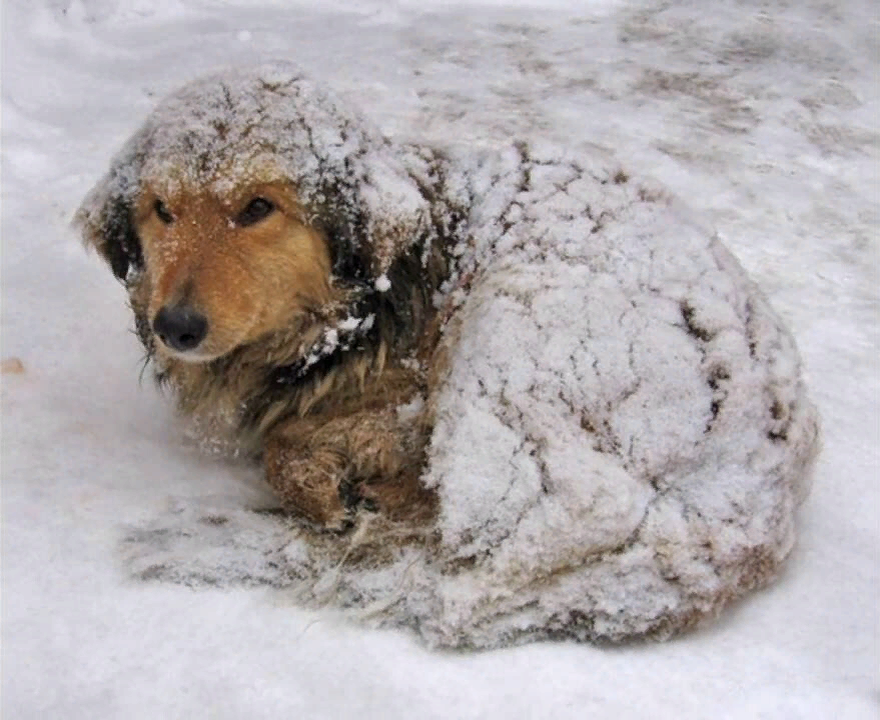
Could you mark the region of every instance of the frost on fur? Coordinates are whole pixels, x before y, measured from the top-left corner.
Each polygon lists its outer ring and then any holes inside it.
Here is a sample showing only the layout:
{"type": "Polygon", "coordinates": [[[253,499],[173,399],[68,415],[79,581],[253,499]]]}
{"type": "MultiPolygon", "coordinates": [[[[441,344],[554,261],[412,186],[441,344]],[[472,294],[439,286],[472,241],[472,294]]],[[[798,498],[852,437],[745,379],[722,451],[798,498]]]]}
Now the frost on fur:
{"type": "MultiPolygon", "coordinates": [[[[285,65],[209,78],[171,97],[149,122],[152,147],[132,154],[152,181],[175,182],[165,170],[169,159],[192,158],[186,173],[213,173],[211,143],[240,134],[242,152],[224,179],[234,183],[258,165],[294,179],[308,202],[336,208],[343,218],[377,229],[384,245],[366,248],[375,290],[391,291],[384,270],[426,224],[455,229],[455,269],[434,299],[443,320],[449,369],[426,400],[434,415],[423,480],[441,499],[435,526],[415,530],[365,522],[348,538],[316,536],[274,517],[231,508],[186,507],[126,535],[128,569],[137,576],[194,584],[258,583],[295,588],[299,602],[346,608],[384,624],[413,627],[431,645],[493,647],[536,637],[565,636],[593,640],[667,635],[713,613],[727,601],[772,579],[794,542],[794,508],[804,496],[818,443],[818,419],[804,392],[796,346],[780,320],[728,250],[662,190],[633,178],[604,155],[573,157],[558,148],[521,143],[499,152],[394,146],[332,97],[285,65]],[[266,120],[245,137],[244,129],[255,112],[266,120]],[[419,188],[433,187],[430,204],[419,188]]],[[[321,339],[328,347],[340,344],[335,329],[321,339]]],[[[338,327],[366,323],[369,318],[345,318],[338,327]]]]}

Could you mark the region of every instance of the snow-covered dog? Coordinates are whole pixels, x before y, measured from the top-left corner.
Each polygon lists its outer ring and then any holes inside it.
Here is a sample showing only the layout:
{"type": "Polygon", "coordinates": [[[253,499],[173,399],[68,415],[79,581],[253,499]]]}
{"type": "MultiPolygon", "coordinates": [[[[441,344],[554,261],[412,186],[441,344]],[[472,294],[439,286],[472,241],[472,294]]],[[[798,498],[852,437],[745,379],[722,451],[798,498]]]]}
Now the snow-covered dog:
{"type": "MultiPolygon", "coordinates": [[[[815,410],[805,398],[795,344],[758,290],[715,237],[689,218],[662,190],[635,179],[605,156],[572,157],[557,149],[522,142],[498,152],[394,146],[363,119],[286,64],[276,65],[206,77],[168,97],[129,142],[78,211],[83,233],[128,287],[138,332],[159,378],[173,389],[180,408],[209,441],[263,457],[269,482],[287,509],[321,529],[340,529],[379,518],[404,528],[397,542],[351,552],[344,539],[297,529],[284,549],[258,550],[253,564],[176,556],[164,529],[160,561],[149,549],[139,554],[144,576],[271,582],[305,581],[333,568],[338,603],[377,608],[389,622],[414,626],[434,643],[491,646],[519,637],[558,635],[614,639],[679,630],[773,576],[793,544],[795,503],[803,496],[819,437],[815,410]]],[[[245,555],[230,516],[179,536],[186,544],[199,537],[245,555]]]]}

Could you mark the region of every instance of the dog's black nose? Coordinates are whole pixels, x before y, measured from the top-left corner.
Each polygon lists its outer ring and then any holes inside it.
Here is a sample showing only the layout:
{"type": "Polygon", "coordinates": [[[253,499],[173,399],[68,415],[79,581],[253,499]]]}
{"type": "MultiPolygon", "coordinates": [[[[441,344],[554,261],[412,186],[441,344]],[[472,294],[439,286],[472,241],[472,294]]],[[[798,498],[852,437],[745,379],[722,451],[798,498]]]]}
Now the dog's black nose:
{"type": "Polygon", "coordinates": [[[153,326],[154,330],[164,344],[177,351],[188,351],[194,349],[200,344],[207,334],[208,324],[206,317],[189,306],[183,305],[169,307],[162,307],[157,313],[154,319],[153,326]]]}

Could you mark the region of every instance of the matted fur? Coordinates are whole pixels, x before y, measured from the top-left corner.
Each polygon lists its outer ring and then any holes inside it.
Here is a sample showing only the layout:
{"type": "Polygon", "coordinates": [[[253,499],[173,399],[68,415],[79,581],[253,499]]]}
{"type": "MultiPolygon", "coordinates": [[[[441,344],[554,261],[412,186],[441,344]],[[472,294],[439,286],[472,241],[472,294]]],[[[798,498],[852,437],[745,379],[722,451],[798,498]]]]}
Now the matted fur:
{"type": "Polygon", "coordinates": [[[77,214],[87,242],[101,253],[128,289],[140,338],[157,373],[206,442],[259,456],[280,500],[297,522],[237,509],[195,507],[129,533],[125,560],[134,576],[195,584],[263,583],[296,587],[300,602],[365,609],[382,623],[411,626],[434,645],[491,647],[535,637],[567,636],[592,640],[666,636],[714,613],[732,599],[773,579],[794,541],[794,509],[806,493],[819,440],[818,419],[805,394],[795,342],[764,298],[720,242],[661,189],[631,176],[601,153],[576,158],[557,148],[519,143],[498,152],[394,146],[359,116],[286,64],[205,77],[166,99],[123,150],[77,214]],[[168,350],[153,334],[157,308],[183,301],[209,315],[208,358],[168,350]],[[278,214],[255,225],[236,221],[250,198],[271,196],[278,214]],[[352,527],[347,537],[319,531],[352,527]]]}

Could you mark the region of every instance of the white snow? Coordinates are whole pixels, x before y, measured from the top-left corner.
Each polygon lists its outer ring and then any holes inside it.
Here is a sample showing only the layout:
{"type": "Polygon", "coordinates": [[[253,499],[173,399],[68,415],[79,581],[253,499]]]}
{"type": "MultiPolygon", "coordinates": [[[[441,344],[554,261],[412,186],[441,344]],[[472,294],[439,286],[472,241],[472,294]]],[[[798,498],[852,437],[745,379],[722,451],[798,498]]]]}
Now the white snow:
{"type": "MultiPolygon", "coordinates": [[[[25,373],[3,375],[3,713],[10,717],[274,717],[295,712],[320,717],[787,717],[875,717],[877,712],[877,468],[878,462],[877,287],[877,23],[871,3],[799,5],[787,10],[731,3],[691,4],[553,3],[552,7],[435,6],[325,5],[102,2],[5,3],[3,38],[3,357],[21,357],[25,373]],[[83,193],[105,169],[109,158],[164,93],[209,68],[280,55],[291,58],[341,93],[395,139],[504,146],[515,136],[571,146],[572,153],[598,145],[613,150],[624,166],[655,176],[711,221],[791,326],[804,357],[808,384],[823,416],[825,443],[811,496],[801,512],[798,544],[780,582],[725,613],[719,622],[673,642],[608,650],[585,645],[544,643],[474,655],[432,654],[404,633],[373,631],[329,613],[299,611],[288,591],[191,589],[127,581],[119,563],[120,539],[133,539],[154,517],[206,507],[234,508],[266,501],[261,485],[248,467],[215,462],[183,443],[168,402],[137,379],[139,353],[122,293],[102,266],[84,254],[66,224],[83,193]]],[[[234,539],[244,573],[272,578],[264,524],[239,515],[234,539]]],[[[178,565],[206,561],[173,537],[168,544],[178,565]]],[[[409,203],[401,194],[375,203],[409,203]]]]}
{"type": "Polygon", "coordinates": [[[388,291],[391,287],[391,283],[386,274],[382,274],[377,278],[375,282],[375,286],[376,290],[383,293],[388,291]]]}

